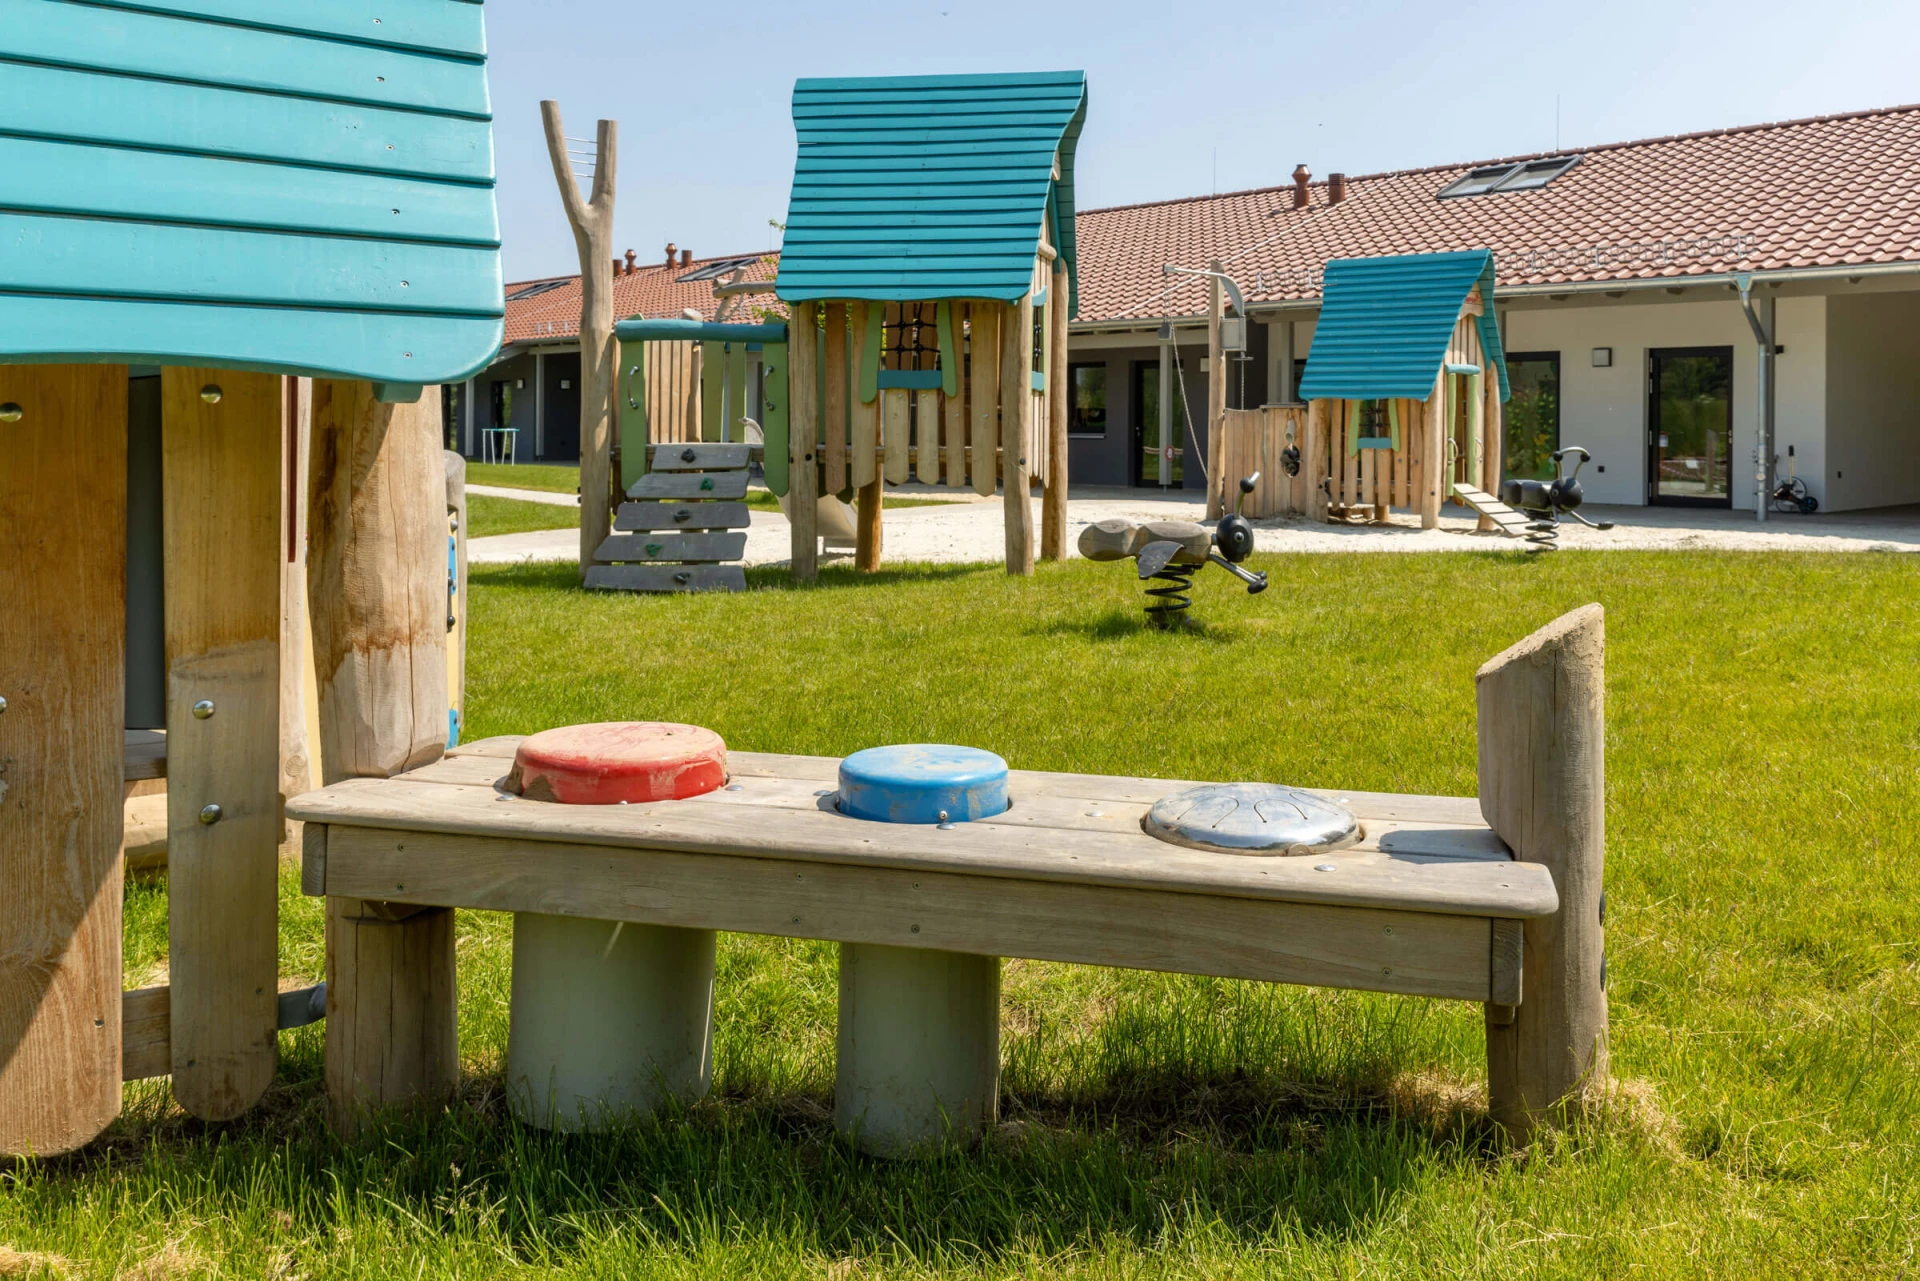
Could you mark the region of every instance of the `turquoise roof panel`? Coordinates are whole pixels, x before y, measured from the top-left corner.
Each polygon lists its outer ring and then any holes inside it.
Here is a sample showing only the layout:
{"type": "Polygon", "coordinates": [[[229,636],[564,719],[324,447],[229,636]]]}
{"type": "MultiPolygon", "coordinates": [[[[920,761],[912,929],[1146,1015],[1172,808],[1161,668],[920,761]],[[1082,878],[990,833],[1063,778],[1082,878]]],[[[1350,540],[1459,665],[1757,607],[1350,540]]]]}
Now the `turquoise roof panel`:
{"type": "Polygon", "coordinates": [[[1463,304],[1477,284],[1484,304],[1478,323],[1483,350],[1498,374],[1502,402],[1510,393],[1494,305],[1493,253],[1483,249],[1458,252],[1333,260],[1326,265],[1321,309],[1299,391],[1302,399],[1368,399],[1402,397],[1425,400],[1431,393],[1463,304]]]}
{"type": "Polygon", "coordinates": [[[8,175],[0,228],[0,362],[79,361],[211,365],[415,385],[459,381],[484,367],[502,341],[504,309],[482,6],[474,0],[311,0],[269,7],[247,0],[0,0],[0,171],[8,175]]]}
{"type": "Polygon", "coordinates": [[[1017,299],[1027,293],[1043,225],[1049,228],[1069,274],[1070,306],[1077,307],[1074,183],[1075,153],[1086,110],[1085,74],[1069,72],[798,80],[792,100],[799,149],[775,293],[785,302],[838,299],[922,301],[950,298],[1017,299]]]}

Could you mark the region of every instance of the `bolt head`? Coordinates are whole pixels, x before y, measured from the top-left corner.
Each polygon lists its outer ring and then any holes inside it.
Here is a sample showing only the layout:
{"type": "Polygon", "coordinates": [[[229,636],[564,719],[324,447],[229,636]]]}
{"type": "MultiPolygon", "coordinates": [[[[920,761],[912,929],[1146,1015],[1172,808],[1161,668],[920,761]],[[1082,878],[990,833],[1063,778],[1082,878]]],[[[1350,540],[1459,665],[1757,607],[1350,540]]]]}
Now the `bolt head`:
{"type": "Polygon", "coordinates": [[[4,696],[0,696],[0,713],[4,713],[7,708],[7,702],[4,696]]]}
{"type": "Polygon", "coordinates": [[[219,403],[224,395],[222,389],[219,385],[210,383],[202,387],[199,394],[201,399],[206,403],[211,404],[219,403]]]}
{"type": "Polygon", "coordinates": [[[215,706],[211,700],[202,699],[195,702],[192,707],[192,715],[197,719],[204,720],[208,719],[214,714],[215,706]]]}
{"type": "Polygon", "coordinates": [[[223,816],[222,807],[216,803],[209,803],[201,808],[198,817],[200,822],[204,825],[212,825],[220,821],[223,816]]]}

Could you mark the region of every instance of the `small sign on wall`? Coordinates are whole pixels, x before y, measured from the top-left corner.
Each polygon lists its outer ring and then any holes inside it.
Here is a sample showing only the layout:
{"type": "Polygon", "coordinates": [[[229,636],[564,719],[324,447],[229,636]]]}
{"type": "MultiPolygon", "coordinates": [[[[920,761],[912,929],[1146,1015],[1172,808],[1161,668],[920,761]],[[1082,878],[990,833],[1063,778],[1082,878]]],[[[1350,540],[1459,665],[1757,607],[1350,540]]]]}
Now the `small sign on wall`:
{"type": "Polygon", "coordinates": [[[1607,368],[1612,366],[1613,360],[1613,349],[1609,347],[1593,347],[1591,351],[1591,363],[1594,368],[1607,368]]]}

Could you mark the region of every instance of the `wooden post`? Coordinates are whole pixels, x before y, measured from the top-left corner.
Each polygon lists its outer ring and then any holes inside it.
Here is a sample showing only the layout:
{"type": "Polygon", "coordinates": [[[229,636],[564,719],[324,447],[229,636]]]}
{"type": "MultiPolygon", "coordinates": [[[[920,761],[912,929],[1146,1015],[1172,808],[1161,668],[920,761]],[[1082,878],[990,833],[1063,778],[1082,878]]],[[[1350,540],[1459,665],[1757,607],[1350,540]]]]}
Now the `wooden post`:
{"type": "Polygon", "coordinates": [[[1056,260],[1049,296],[1047,394],[1049,447],[1048,468],[1043,494],[1041,555],[1046,559],[1057,560],[1066,558],[1068,484],[1069,414],[1074,388],[1070,374],[1068,348],[1069,286],[1064,263],[1056,260]]]}
{"type": "MultiPolygon", "coordinates": [[[[1208,403],[1206,460],[1207,470],[1207,520],[1216,521],[1223,515],[1227,481],[1222,450],[1227,382],[1223,359],[1221,328],[1224,310],[1222,282],[1217,274],[1209,278],[1208,350],[1208,403]]],[[[1222,271],[1222,264],[1216,259],[1209,263],[1209,269],[1216,274],[1222,271]]]]}
{"type": "Polygon", "coordinates": [[[1446,373],[1443,368],[1436,378],[1432,392],[1424,403],[1423,426],[1425,444],[1424,457],[1424,474],[1420,500],[1421,525],[1423,529],[1437,528],[1447,489],[1446,449],[1445,444],[1446,373]]]}
{"type": "Polygon", "coordinates": [[[544,100],[540,107],[550,158],[576,244],[582,270],[580,431],[580,523],[579,568],[581,580],[610,531],[611,513],[621,496],[613,487],[611,457],[617,348],[613,333],[612,229],[617,168],[617,122],[603,119],[597,122],[595,161],[590,199],[582,198],[570,164],[558,102],[544,100]]]}
{"type": "Polygon", "coordinates": [[[448,660],[449,702],[454,718],[450,726],[449,739],[454,741],[454,732],[465,729],[465,677],[468,634],[468,589],[466,463],[462,455],[450,450],[443,453],[446,504],[453,528],[453,582],[448,614],[448,660]]]}
{"type": "Polygon", "coordinates": [[[1002,334],[1000,391],[1001,409],[1000,430],[1007,572],[1011,575],[1032,575],[1034,564],[1033,514],[1026,452],[1031,431],[1032,399],[1031,395],[1033,298],[1030,292],[1006,309],[1002,334]]]}
{"type": "Polygon", "coordinates": [[[1328,400],[1316,399],[1308,404],[1306,419],[1303,467],[1305,495],[1302,511],[1309,519],[1326,523],[1329,517],[1329,491],[1328,400]]]}
{"type": "Polygon", "coordinates": [[[1557,914],[1525,921],[1521,1005],[1486,1010],[1490,1108],[1493,1118],[1515,1141],[1525,1143],[1536,1127],[1551,1120],[1608,1077],[1604,939],[1604,613],[1597,603],[1566,614],[1487,662],[1477,674],[1480,804],[1484,818],[1520,860],[1542,863],[1550,870],[1560,902],[1557,914]]]}
{"type": "Polygon", "coordinates": [[[122,864],[128,375],[125,366],[93,365],[0,365],[0,405],[18,406],[20,419],[0,425],[0,679],[0,958],[0,1155],[57,1155],[89,1142],[119,1113],[121,1098],[122,864]]]}
{"type": "MultiPolygon", "coordinates": [[[[306,515],[307,465],[310,437],[311,379],[289,376],[283,378],[284,410],[283,460],[284,478],[281,501],[281,519],[284,532],[281,578],[280,673],[280,792],[284,800],[313,789],[316,783],[308,710],[310,658],[307,643],[306,515]]],[[[299,843],[299,824],[282,821],[282,843],[299,843]]]]}
{"type": "Polygon", "coordinates": [[[277,853],[281,835],[280,690],[284,388],[277,375],[170,366],[161,370],[162,413],[168,740],[170,1036],[174,1096],[190,1114],[205,1120],[232,1120],[261,1097],[274,1076],[277,1032],[277,853]]]}
{"type": "MultiPolygon", "coordinates": [[[[445,610],[446,482],[436,414],[426,398],[414,405],[378,404],[366,382],[314,381],[309,516],[309,595],[318,689],[322,776],[327,785],[352,777],[386,777],[432,762],[444,754],[448,704],[445,610]]],[[[366,1109],[440,1098],[454,1089],[458,1077],[452,913],[331,896],[326,899],[327,965],[326,1085],[334,1123],[351,1131],[366,1109]]]]}
{"type": "Polygon", "coordinates": [[[791,578],[795,581],[811,581],[817,577],[818,539],[818,480],[815,460],[820,418],[820,399],[817,381],[817,357],[818,335],[814,302],[795,303],[789,328],[790,409],[788,514],[790,525],[791,578]]]}
{"type": "Polygon", "coordinates": [[[945,397],[946,431],[945,485],[957,489],[966,485],[966,449],[970,426],[967,410],[968,380],[965,335],[966,304],[955,300],[950,305],[950,319],[956,368],[952,371],[956,389],[955,395],[945,397]]]}
{"type": "MultiPolygon", "coordinates": [[[[1484,440],[1481,457],[1482,473],[1478,481],[1479,487],[1495,498],[1499,498],[1502,475],[1503,419],[1498,370],[1489,369],[1483,376],[1484,409],[1482,415],[1484,440]]],[[[1477,527],[1484,532],[1498,528],[1491,519],[1483,514],[1477,527]]]]}
{"type": "Polygon", "coordinates": [[[824,379],[820,394],[823,441],[824,493],[839,494],[848,486],[847,442],[849,389],[847,307],[845,303],[830,302],[825,305],[825,320],[823,337],[824,379]]]}
{"type": "Polygon", "coordinates": [[[1000,335],[1003,321],[1007,321],[1008,307],[1000,302],[976,302],[969,307],[971,365],[969,390],[972,425],[969,471],[976,491],[981,497],[994,494],[998,476],[996,446],[1000,437],[998,414],[1002,365],[1000,335]]]}

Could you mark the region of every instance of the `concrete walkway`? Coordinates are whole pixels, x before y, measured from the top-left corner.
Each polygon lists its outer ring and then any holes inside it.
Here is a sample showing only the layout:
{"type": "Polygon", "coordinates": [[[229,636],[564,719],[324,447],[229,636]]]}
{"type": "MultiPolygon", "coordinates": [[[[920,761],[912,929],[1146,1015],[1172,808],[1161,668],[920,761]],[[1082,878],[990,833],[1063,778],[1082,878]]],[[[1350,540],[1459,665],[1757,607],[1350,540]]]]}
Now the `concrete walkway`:
{"type": "MultiPolygon", "coordinates": [[[[1613,531],[1595,531],[1568,519],[1561,525],[1560,547],[1602,550],[1736,550],[1841,552],[1920,551],[1920,506],[1813,516],[1771,514],[1764,526],[1750,514],[1710,509],[1596,506],[1581,509],[1591,520],[1616,522],[1613,531]]],[[[884,559],[897,562],[994,563],[1004,559],[1003,500],[932,487],[900,486],[889,494],[952,498],[943,504],[884,512],[884,559]]],[[[1256,549],[1262,552],[1392,552],[1524,550],[1524,542],[1492,534],[1476,534],[1473,513],[1452,505],[1443,512],[1440,530],[1422,531],[1414,518],[1399,515],[1387,526],[1331,525],[1296,520],[1256,522],[1256,549]]],[[[1082,527],[1102,519],[1202,521],[1203,499],[1173,491],[1087,488],[1070,492],[1068,538],[1070,555],[1082,527]]],[[[568,529],[480,538],[469,542],[469,559],[479,564],[576,557],[578,532],[568,529]]],[[[777,565],[789,559],[788,523],[779,512],[753,510],[744,564],[777,565]]],[[[473,486],[469,492],[531,498],[532,492],[473,486]]],[[[571,496],[547,494],[542,501],[572,500],[571,496]]],[[[1034,500],[1035,529],[1040,525],[1039,499],[1034,500]]]]}

